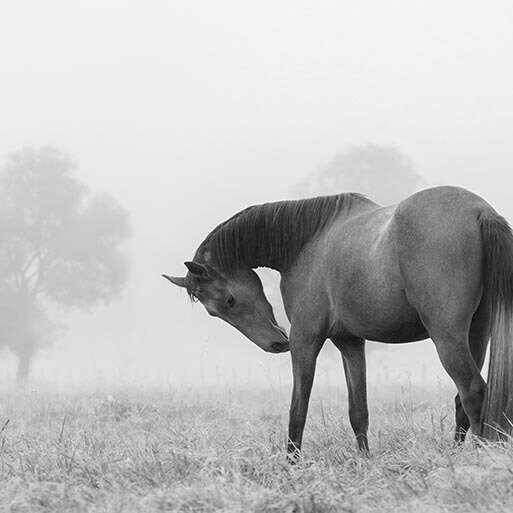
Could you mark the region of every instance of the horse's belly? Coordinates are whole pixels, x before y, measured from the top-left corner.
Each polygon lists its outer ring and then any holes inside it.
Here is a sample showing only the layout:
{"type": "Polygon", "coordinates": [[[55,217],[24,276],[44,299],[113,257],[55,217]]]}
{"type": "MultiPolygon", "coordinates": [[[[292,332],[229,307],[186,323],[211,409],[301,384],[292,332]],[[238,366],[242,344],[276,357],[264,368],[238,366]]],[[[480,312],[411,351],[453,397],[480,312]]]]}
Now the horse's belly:
{"type": "Polygon", "coordinates": [[[346,304],[340,310],[336,325],[342,327],[343,331],[368,340],[387,343],[404,343],[417,341],[425,339],[429,336],[415,309],[405,301],[385,301],[379,308],[376,304],[370,305],[350,305],[346,304]]]}
{"type": "Polygon", "coordinates": [[[403,343],[426,339],[428,335],[415,308],[409,303],[397,257],[396,227],[393,221],[394,208],[390,207],[377,210],[353,219],[334,230],[330,237],[326,262],[326,285],[331,311],[334,316],[334,325],[340,327],[340,334],[348,333],[369,340],[390,343],[403,343]]]}
{"type": "Polygon", "coordinates": [[[373,329],[367,329],[363,338],[374,341],[388,343],[405,343],[423,340],[429,337],[429,336],[420,319],[408,321],[394,325],[386,326],[379,330],[373,329]]]}

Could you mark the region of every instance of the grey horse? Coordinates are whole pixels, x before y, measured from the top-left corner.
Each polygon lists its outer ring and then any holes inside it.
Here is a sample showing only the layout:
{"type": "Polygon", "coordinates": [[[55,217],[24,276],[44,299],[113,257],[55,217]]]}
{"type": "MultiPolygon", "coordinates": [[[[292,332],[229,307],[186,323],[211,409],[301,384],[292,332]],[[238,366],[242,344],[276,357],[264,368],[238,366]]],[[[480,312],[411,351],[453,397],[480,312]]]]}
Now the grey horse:
{"type": "Polygon", "coordinates": [[[291,351],[293,382],[287,450],[293,459],[299,455],[317,357],[327,338],[341,351],[348,390],[349,418],[360,450],[368,452],[368,414],[366,386],[365,340],[396,344],[431,338],[445,369],[457,387],[455,440],[463,441],[470,426],[475,435],[496,440],[512,432],[513,406],[513,356],[512,333],[513,279],[513,235],[507,222],[482,198],[462,188],[446,186],[423,190],[392,206],[382,207],[362,195],[351,193],[251,206],[217,226],[202,242],[191,261],[185,263],[188,269],[185,277],[164,276],[201,302],[209,314],[228,322],[265,351],[276,353],[291,351]],[[258,276],[252,269],[268,266],[281,274],[281,291],[286,313],[291,325],[289,337],[277,323],[258,276]],[[489,339],[492,344],[487,386],[480,373],[489,339]]]}

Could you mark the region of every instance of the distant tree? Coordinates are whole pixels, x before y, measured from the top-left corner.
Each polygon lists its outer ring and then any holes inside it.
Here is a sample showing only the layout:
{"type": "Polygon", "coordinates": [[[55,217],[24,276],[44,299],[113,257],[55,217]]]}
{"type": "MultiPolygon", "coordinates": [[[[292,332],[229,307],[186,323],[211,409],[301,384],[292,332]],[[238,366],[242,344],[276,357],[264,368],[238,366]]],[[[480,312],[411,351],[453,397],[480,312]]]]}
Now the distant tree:
{"type": "Polygon", "coordinates": [[[415,170],[411,160],[395,147],[380,146],[373,144],[369,144],[361,146],[354,146],[337,155],[327,164],[321,167],[306,180],[297,186],[297,192],[304,196],[335,194],[342,192],[358,192],[366,195],[376,202],[386,205],[395,203],[412,194],[424,185],[424,180],[415,170]]]}
{"type": "Polygon", "coordinates": [[[36,351],[53,340],[62,323],[56,321],[63,309],[91,307],[101,301],[107,302],[119,292],[127,276],[128,263],[120,245],[129,236],[128,214],[108,196],[93,196],[86,185],[75,176],[76,164],[67,156],[51,146],[38,149],[26,148],[10,155],[0,170],[0,345],[11,349],[18,357],[18,379],[24,381],[28,377],[31,361],[36,351]]]}

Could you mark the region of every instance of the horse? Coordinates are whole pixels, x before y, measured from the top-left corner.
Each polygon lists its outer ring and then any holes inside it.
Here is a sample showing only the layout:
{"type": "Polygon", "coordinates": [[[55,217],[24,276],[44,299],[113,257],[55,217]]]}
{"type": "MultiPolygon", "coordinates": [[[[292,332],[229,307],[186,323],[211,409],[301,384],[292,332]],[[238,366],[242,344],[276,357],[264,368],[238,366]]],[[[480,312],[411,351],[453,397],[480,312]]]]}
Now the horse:
{"type": "Polygon", "coordinates": [[[509,224],[483,198],[465,189],[451,186],[442,186],[422,190],[393,206],[381,206],[361,194],[351,193],[254,205],[239,212],[213,229],[199,246],[192,260],[185,262],[188,271],[184,277],[163,276],[179,287],[185,287],[191,299],[200,301],[210,315],[223,319],[265,351],[273,353],[291,352],[293,386],[289,417],[287,452],[293,462],[299,456],[318,354],[328,338],[341,353],[348,391],[349,420],[360,452],[369,453],[366,378],[365,339],[394,345],[431,338],[444,368],[456,386],[454,441],[462,443],[468,430],[482,439],[500,440],[512,433],[513,392],[513,236],[509,224]],[[254,268],[268,267],[281,273],[280,288],[286,313],[291,325],[289,335],[278,324],[254,268]],[[490,365],[486,384],[481,374],[489,340],[490,344],[490,365]]]}

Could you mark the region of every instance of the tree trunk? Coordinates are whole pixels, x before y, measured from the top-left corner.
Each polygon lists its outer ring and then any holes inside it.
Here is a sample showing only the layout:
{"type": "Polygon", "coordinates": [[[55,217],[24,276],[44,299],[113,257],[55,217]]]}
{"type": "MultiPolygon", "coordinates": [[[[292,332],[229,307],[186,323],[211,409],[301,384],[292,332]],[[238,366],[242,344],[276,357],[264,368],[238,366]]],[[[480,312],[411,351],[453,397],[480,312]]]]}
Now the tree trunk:
{"type": "Polygon", "coordinates": [[[23,385],[27,383],[29,375],[31,359],[32,359],[32,353],[28,352],[20,352],[18,355],[17,378],[18,384],[23,385]]]}

